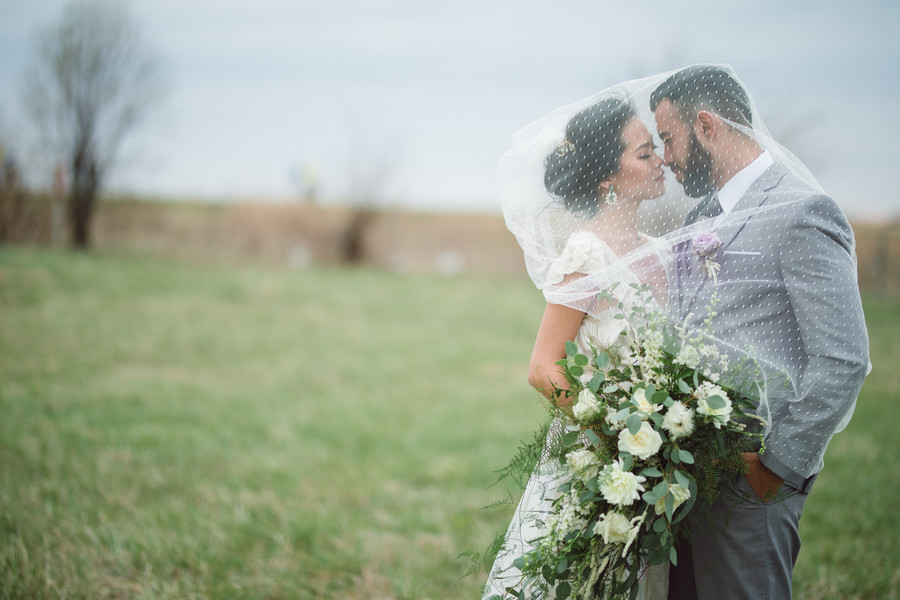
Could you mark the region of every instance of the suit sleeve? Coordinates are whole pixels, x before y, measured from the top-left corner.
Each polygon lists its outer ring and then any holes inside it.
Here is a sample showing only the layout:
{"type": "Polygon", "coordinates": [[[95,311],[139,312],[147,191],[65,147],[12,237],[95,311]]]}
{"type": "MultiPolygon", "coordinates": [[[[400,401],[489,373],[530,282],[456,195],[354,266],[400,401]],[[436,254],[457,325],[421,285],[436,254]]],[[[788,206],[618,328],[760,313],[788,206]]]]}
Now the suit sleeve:
{"type": "Polygon", "coordinates": [[[792,388],[789,397],[769,402],[771,427],[766,438],[766,450],[760,457],[764,465],[796,487],[820,469],[826,446],[834,434],[845,426],[851,415],[868,368],[868,339],[857,281],[856,263],[852,230],[837,205],[829,197],[817,196],[801,202],[786,226],[780,250],[780,265],[787,295],[799,329],[802,347],[797,364],[791,367],[792,388]]]}

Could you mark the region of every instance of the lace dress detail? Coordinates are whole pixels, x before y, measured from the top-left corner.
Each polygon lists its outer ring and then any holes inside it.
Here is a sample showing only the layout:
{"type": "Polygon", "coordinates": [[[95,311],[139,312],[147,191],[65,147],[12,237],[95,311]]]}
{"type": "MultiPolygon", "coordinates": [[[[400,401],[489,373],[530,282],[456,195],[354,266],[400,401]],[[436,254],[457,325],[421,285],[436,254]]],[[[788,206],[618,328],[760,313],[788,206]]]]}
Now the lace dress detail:
{"type": "MultiPolygon", "coordinates": [[[[511,520],[502,549],[498,553],[483,592],[482,600],[494,597],[511,598],[505,591],[507,587],[521,584],[521,574],[512,562],[533,548],[536,540],[543,535],[543,525],[552,510],[552,503],[558,496],[557,488],[566,480],[567,473],[551,463],[541,463],[530,478],[511,520]]],[[[576,274],[590,275],[618,262],[619,258],[595,233],[581,230],[571,236],[561,254],[550,266],[546,282],[551,285],[561,283],[566,277],[576,274]]],[[[611,345],[618,339],[624,324],[614,316],[619,310],[610,309],[597,315],[586,315],[574,340],[581,352],[590,352],[592,343],[611,345]]],[[[668,589],[668,564],[648,568],[639,584],[638,600],[665,600],[668,589]]],[[[615,296],[627,305],[638,300],[635,290],[627,284],[639,282],[638,277],[623,268],[622,283],[614,292],[615,296]]],[[[525,597],[535,600],[544,598],[539,590],[529,589],[525,597]]],[[[559,435],[552,426],[548,436],[559,435]]],[[[653,243],[653,238],[641,235],[649,243],[653,243]]]]}

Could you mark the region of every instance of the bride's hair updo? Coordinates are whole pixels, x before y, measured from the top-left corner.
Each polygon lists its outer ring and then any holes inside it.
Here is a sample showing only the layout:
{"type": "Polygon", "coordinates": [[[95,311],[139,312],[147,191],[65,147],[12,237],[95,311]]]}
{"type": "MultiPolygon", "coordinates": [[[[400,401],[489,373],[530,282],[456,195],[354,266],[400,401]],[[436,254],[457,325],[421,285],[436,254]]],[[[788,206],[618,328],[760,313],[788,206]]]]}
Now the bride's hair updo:
{"type": "Polygon", "coordinates": [[[634,109],[624,100],[610,97],[602,100],[576,114],[567,122],[565,140],[544,159],[544,183],[548,192],[562,200],[569,211],[576,215],[589,217],[594,215],[598,207],[599,199],[597,190],[600,182],[619,171],[621,157],[626,147],[621,135],[625,126],[635,115],[634,109]]]}

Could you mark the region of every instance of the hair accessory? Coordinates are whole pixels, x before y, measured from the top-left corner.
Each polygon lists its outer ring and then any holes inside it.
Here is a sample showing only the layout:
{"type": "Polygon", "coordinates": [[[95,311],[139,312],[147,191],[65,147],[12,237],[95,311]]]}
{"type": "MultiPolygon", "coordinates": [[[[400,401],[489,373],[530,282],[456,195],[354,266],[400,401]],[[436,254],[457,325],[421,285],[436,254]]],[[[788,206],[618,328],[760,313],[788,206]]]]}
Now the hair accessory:
{"type": "Polygon", "coordinates": [[[571,152],[575,152],[576,148],[574,144],[570,141],[566,139],[558,146],[555,152],[557,157],[562,157],[571,152]]]}

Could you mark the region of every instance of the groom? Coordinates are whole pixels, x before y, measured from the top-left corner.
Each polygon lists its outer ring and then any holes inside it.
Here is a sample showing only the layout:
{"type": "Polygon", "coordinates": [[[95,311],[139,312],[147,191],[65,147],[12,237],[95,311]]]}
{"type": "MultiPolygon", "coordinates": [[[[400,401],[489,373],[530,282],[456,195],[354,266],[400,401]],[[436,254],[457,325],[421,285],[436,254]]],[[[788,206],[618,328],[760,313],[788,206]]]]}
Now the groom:
{"type": "Polygon", "coordinates": [[[868,340],[857,284],[853,236],[849,225],[834,201],[796,178],[756,141],[750,97],[729,69],[710,65],[694,65],[672,75],[653,92],[650,103],[664,148],[664,159],[689,196],[702,199],[686,216],[685,224],[717,234],[722,242],[714,258],[719,269],[713,278],[686,246],[677,254],[675,307],[681,320],[699,328],[712,305],[717,315],[712,321],[712,334],[730,347],[749,348],[790,377],[788,385],[768,385],[769,427],[761,453],[745,453],[747,475],[723,476],[720,493],[709,514],[699,511],[690,517],[690,538],[678,547],[679,564],[670,570],[670,599],[790,599],[792,571],[800,548],[798,526],[804,503],[823,462],[822,457],[830,438],[848,422],[868,367],[868,340]]]}

